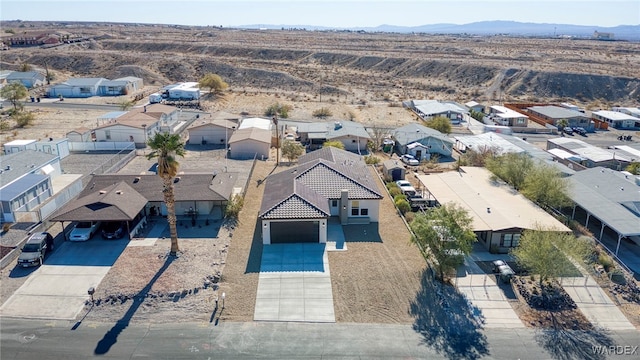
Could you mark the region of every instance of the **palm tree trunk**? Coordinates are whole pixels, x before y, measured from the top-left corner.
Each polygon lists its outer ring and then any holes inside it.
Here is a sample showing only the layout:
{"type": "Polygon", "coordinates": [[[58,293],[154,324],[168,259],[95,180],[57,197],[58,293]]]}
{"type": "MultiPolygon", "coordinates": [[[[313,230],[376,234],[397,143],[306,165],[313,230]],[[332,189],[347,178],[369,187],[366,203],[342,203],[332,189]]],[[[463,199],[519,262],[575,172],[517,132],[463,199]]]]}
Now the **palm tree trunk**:
{"type": "Polygon", "coordinates": [[[164,188],[163,192],[166,208],[167,206],[167,220],[169,224],[171,240],[170,256],[176,256],[179,250],[177,234],[174,193],[173,180],[171,177],[163,177],[164,188]]]}

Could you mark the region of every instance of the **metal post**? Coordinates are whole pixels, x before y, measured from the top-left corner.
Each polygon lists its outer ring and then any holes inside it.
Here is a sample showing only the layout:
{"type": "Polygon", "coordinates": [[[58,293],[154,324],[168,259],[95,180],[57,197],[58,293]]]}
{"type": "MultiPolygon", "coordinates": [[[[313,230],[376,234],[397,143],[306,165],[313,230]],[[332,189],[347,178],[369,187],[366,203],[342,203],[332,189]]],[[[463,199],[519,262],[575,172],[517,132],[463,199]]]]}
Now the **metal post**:
{"type": "Polygon", "coordinates": [[[225,307],[225,303],[226,293],[223,292],[221,296],[222,300],[222,309],[226,308],[225,307]]]}

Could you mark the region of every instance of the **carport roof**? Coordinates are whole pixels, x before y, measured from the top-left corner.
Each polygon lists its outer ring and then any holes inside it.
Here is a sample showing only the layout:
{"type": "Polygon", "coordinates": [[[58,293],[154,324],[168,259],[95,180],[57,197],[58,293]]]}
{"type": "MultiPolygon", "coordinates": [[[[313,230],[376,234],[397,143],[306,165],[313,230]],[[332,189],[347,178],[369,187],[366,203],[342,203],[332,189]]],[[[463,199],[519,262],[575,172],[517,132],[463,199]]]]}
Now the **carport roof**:
{"type": "Polygon", "coordinates": [[[631,236],[640,235],[640,187],[633,182],[633,177],[626,178],[624,173],[601,167],[597,167],[580,171],[568,178],[570,180],[569,193],[572,200],[586,211],[594,216],[622,236],[631,236]]]}
{"type": "Polygon", "coordinates": [[[51,220],[56,221],[128,221],[133,220],[138,213],[142,210],[147,203],[146,199],[123,181],[99,190],[94,190],[89,194],[69,203],[57,211],[53,214],[51,220]]]}

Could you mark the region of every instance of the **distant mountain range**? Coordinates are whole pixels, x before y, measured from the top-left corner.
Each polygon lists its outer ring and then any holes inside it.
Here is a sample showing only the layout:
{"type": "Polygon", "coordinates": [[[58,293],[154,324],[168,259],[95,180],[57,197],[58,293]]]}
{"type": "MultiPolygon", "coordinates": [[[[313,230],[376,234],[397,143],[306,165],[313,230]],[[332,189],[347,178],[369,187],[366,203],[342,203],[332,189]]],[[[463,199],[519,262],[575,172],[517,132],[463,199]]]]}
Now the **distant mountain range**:
{"type": "Polygon", "coordinates": [[[352,31],[410,33],[453,34],[486,35],[534,36],[551,37],[565,36],[581,38],[591,38],[595,31],[603,33],[614,33],[614,40],[621,40],[640,41],[640,25],[624,25],[613,27],[606,27],[562,24],[528,23],[509,21],[483,21],[460,25],[446,23],[416,26],[381,25],[376,27],[338,28],[303,25],[269,25],[265,24],[243,25],[238,27],[249,29],[289,29],[293,28],[311,30],[329,31],[333,30],[338,31],[343,30],[352,31]]]}

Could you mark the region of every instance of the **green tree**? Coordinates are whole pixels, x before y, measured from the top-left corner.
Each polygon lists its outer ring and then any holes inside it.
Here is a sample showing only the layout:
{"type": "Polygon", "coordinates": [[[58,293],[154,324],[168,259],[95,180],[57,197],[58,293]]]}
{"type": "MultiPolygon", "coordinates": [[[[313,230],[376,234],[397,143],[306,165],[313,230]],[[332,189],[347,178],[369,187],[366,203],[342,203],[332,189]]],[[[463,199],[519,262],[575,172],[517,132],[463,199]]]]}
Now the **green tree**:
{"type": "Polygon", "coordinates": [[[563,118],[563,119],[558,120],[556,124],[560,133],[562,133],[564,129],[564,128],[569,126],[569,124],[568,120],[563,118]]]}
{"type": "Polygon", "coordinates": [[[265,110],[264,115],[270,117],[277,116],[281,118],[288,118],[288,114],[293,108],[291,105],[281,104],[277,102],[276,103],[271,105],[265,110]]]}
{"type": "Polygon", "coordinates": [[[635,175],[640,175],[640,162],[632,162],[632,163],[628,165],[625,169],[625,171],[629,172],[635,175]]]}
{"type": "Polygon", "coordinates": [[[472,219],[466,210],[453,203],[449,203],[422,213],[416,214],[411,224],[412,229],[415,235],[412,240],[424,249],[429,248],[423,255],[429,261],[429,253],[435,261],[440,280],[444,280],[445,273],[455,269],[464,262],[464,256],[469,254],[472,250],[473,243],[477,240],[472,228],[472,219]]]}
{"type": "Polygon", "coordinates": [[[0,97],[4,98],[8,100],[13,104],[14,112],[18,110],[19,101],[24,98],[28,96],[28,91],[26,87],[22,83],[18,82],[13,82],[6,85],[0,89],[0,97]]]}
{"type": "Polygon", "coordinates": [[[537,163],[527,172],[521,189],[521,193],[530,200],[537,203],[550,208],[559,209],[570,205],[571,201],[568,195],[568,183],[566,179],[562,177],[560,171],[550,165],[537,163]]]}
{"type": "Polygon", "coordinates": [[[444,134],[450,134],[452,130],[451,121],[447,118],[443,116],[437,116],[427,121],[426,121],[425,125],[430,128],[434,129],[444,134]]]}
{"type": "Polygon", "coordinates": [[[483,121],[485,115],[484,113],[473,110],[470,110],[470,116],[476,120],[480,122],[484,122],[483,121]]]}
{"type": "Polygon", "coordinates": [[[212,93],[217,94],[221,93],[224,90],[228,88],[228,84],[218,75],[213,73],[206,73],[199,81],[199,88],[208,88],[212,93]]]}
{"type": "Polygon", "coordinates": [[[175,157],[178,156],[184,157],[185,152],[184,145],[179,135],[161,132],[156,134],[147,142],[152,151],[147,157],[149,159],[157,158],[158,163],[157,168],[157,173],[162,179],[164,200],[167,210],[167,220],[169,224],[171,240],[171,245],[170,256],[176,256],[179,250],[176,224],[175,203],[175,199],[173,181],[178,172],[179,164],[175,157]]]}
{"type": "Polygon", "coordinates": [[[464,166],[485,167],[487,159],[491,159],[497,157],[500,152],[500,149],[494,146],[482,146],[481,148],[475,149],[468,148],[464,154],[459,157],[461,164],[464,166]]]}
{"type": "Polygon", "coordinates": [[[297,160],[298,157],[304,154],[305,150],[303,146],[299,143],[294,141],[289,140],[285,140],[282,145],[282,155],[287,158],[291,162],[297,160]]]}
{"type": "Polygon", "coordinates": [[[593,247],[591,243],[585,239],[580,239],[569,233],[556,231],[553,229],[540,227],[535,230],[525,230],[520,238],[519,245],[511,251],[518,264],[529,270],[531,273],[539,276],[540,288],[543,289],[543,296],[546,287],[542,286],[544,281],[548,279],[553,279],[562,276],[571,272],[574,268],[567,256],[571,257],[575,260],[584,260],[591,254],[593,247]]]}
{"type": "Polygon", "coordinates": [[[339,141],[335,140],[328,140],[330,141],[325,141],[322,146],[323,147],[334,147],[343,150],[345,149],[343,143],[339,141]]]}
{"type": "Polygon", "coordinates": [[[225,217],[235,220],[237,220],[239,216],[239,213],[242,208],[244,204],[244,198],[237,194],[232,197],[232,198],[227,204],[225,208],[225,217]]]}
{"type": "Polygon", "coordinates": [[[534,160],[526,154],[522,153],[508,153],[497,157],[486,159],[486,166],[493,174],[513,187],[517,190],[521,189],[524,183],[525,177],[534,165],[534,160]]]}
{"type": "Polygon", "coordinates": [[[313,111],[312,115],[313,117],[322,118],[326,118],[332,116],[332,113],[329,108],[323,107],[314,111],[313,111]]]}
{"type": "Polygon", "coordinates": [[[12,118],[16,121],[17,127],[22,128],[26,127],[32,124],[35,119],[34,113],[30,112],[14,112],[12,116],[12,118]]]}
{"type": "Polygon", "coordinates": [[[20,69],[21,72],[28,72],[32,70],[32,66],[29,64],[25,62],[21,64],[20,69]]]}

